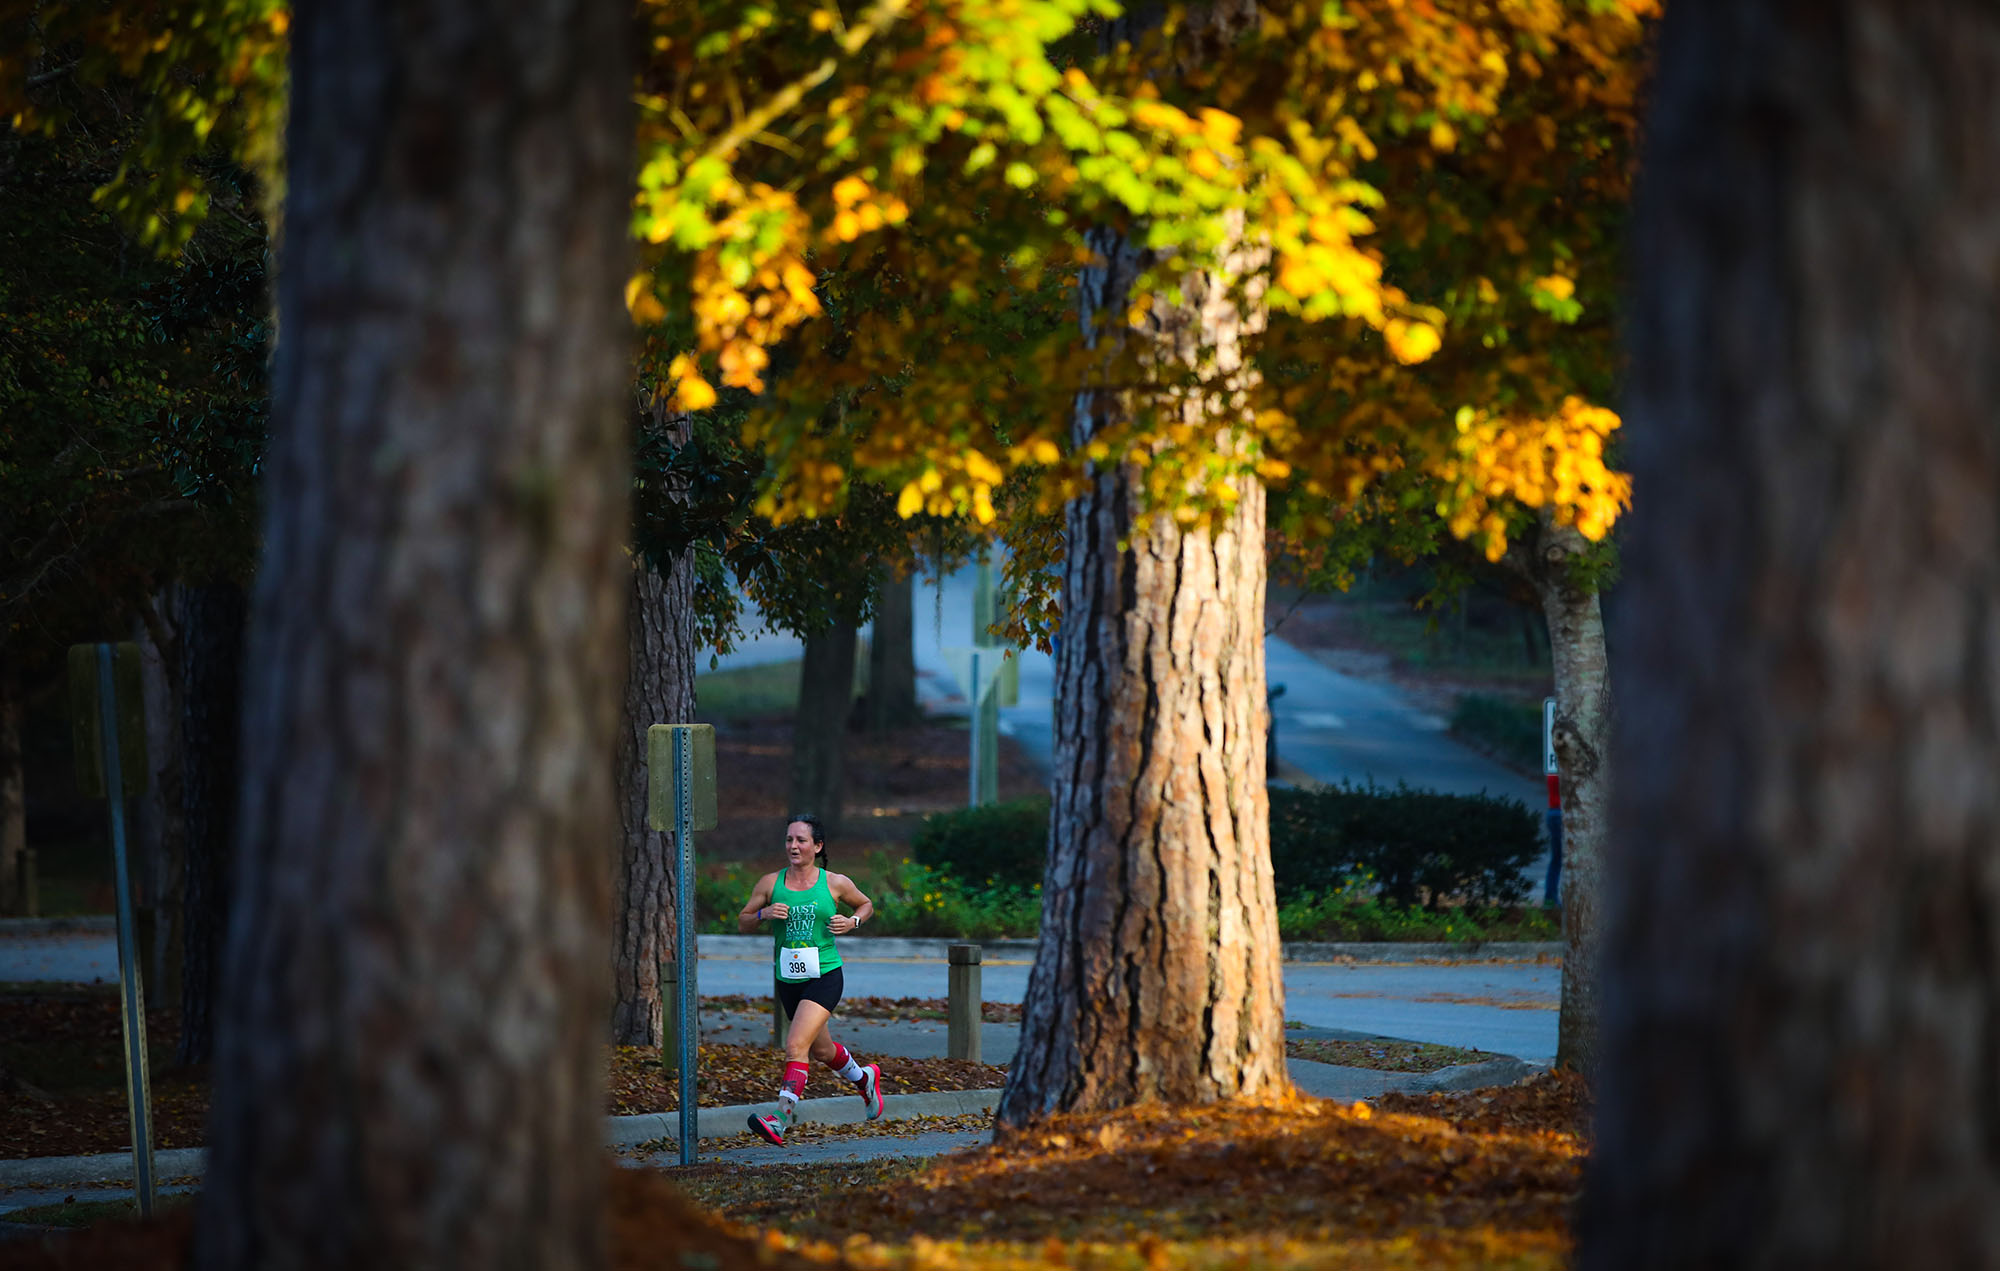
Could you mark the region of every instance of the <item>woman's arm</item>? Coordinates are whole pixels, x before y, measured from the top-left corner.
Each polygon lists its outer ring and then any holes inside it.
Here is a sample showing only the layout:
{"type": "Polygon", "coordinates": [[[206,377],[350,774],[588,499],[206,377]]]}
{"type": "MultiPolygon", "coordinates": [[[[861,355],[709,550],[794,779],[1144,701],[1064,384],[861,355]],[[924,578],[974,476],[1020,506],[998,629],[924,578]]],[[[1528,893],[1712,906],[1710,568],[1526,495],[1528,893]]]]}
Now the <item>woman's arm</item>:
{"type": "Polygon", "coordinates": [[[776,873],[764,875],[758,882],[738,918],[739,933],[754,934],[763,921],[788,917],[788,905],[768,905],[775,883],[776,873]]]}
{"type": "Polygon", "coordinates": [[[872,901],[862,893],[847,876],[835,874],[829,878],[829,889],[836,901],[850,905],[854,911],[851,916],[835,915],[829,922],[829,930],[836,935],[849,933],[859,928],[873,913],[872,901]]]}

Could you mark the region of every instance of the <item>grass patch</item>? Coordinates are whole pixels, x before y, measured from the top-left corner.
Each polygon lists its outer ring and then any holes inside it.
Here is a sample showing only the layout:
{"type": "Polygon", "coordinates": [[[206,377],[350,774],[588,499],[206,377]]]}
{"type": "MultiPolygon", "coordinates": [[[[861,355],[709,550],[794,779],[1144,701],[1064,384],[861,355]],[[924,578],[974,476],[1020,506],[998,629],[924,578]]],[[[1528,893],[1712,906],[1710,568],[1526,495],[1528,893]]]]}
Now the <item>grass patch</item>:
{"type": "Polygon", "coordinates": [[[35,851],[37,888],[37,917],[64,917],[107,914],[113,911],[114,895],[109,841],[94,838],[67,842],[36,842],[31,845],[35,851]]]}
{"type": "Polygon", "coordinates": [[[1473,1049],[1428,1043],[1380,1039],[1356,1040],[1328,1039],[1287,1039],[1287,1056],[1321,1063],[1391,1072],[1428,1073],[1455,1066],[1481,1062],[1499,1056],[1473,1049]]]}
{"type": "Polygon", "coordinates": [[[802,668],[802,662],[794,660],[732,668],[699,674],[695,678],[696,714],[702,721],[723,722],[745,719],[792,715],[796,707],[802,668]]]}
{"type": "Polygon", "coordinates": [[[1360,586],[1348,594],[1342,607],[1342,617],[1364,644],[1388,654],[1407,667],[1446,675],[1455,674],[1546,684],[1549,673],[1544,653],[1531,661],[1526,655],[1518,617],[1510,612],[1498,623],[1466,623],[1455,607],[1444,611],[1414,608],[1405,597],[1381,595],[1381,590],[1360,586]]]}
{"type": "MultiPolygon", "coordinates": [[[[65,1201],[0,1213],[0,1221],[36,1226],[78,1229],[89,1227],[103,1221],[133,1219],[137,1217],[137,1201],[127,1199],[100,1201],[65,1201]]],[[[195,1194],[176,1194],[156,1196],[155,1213],[187,1205],[194,1200],[195,1194]]]]}
{"type": "MultiPolygon", "coordinates": [[[[753,719],[788,718],[795,714],[803,664],[799,659],[722,669],[699,674],[695,678],[696,715],[702,722],[726,722],[753,719]]],[[[857,697],[866,690],[867,657],[857,652],[853,693],[857,697]]]]}
{"type": "Polygon", "coordinates": [[[1458,697],[1450,722],[1450,732],[1510,766],[1525,773],[1538,774],[1544,769],[1542,704],[1508,699],[1481,693],[1468,693],[1458,697]]]}

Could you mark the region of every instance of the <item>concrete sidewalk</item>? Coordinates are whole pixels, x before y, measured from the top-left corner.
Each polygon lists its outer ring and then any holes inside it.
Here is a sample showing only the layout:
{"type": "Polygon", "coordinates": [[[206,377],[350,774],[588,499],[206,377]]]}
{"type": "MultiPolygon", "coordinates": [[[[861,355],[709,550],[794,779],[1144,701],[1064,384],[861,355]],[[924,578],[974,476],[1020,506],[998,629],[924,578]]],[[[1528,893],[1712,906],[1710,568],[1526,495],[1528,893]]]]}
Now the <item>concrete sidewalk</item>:
{"type": "MultiPolygon", "coordinates": [[[[775,1147],[752,1140],[746,1130],[747,1116],[770,1107],[769,1103],[700,1108],[696,1127],[703,1142],[698,1162],[758,1165],[859,1161],[941,1154],[986,1142],[984,1131],[926,1130],[907,1135],[876,1135],[775,1147]]],[[[1420,1074],[1345,1067],[1297,1059],[1287,1061],[1291,1079],[1305,1094],[1343,1101],[1370,1100],[1386,1093],[1470,1089],[1516,1082],[1544,1067],[1503,1056],[1490,1061],[1420,1074]]],[[[130,1152],[0,1161],[0,1212],[59,1202],[67,1195],[80,1200],[118,1199],[130,1193],[114,1185],[132,1175],[130,1152]]],[[[943,1021],[837,1021],[836,1033],[864,1059],[931,1058],[944,1056],[947,1037],[943,1021]]],[[[678,1113],[649,1113],[605,1118],[605,1142],[632,1165],[677,1165],[678,1113]],[[646,1143],[662,1148],[645,1154],[633,1151],[646,1143]]],[[[1000,1090],[990,1089],[885,1096],[885,1118],[895,1120],[989,1113],[998,1103],[1000,1090]]],[[[762,1045],[770,1040],[769,1017],[760,1013],[712,1012],[704,1017],[703,1036],[712,1041],[762,1045]]],[[[805,1100],[798,1111],[800,1124],[845,1125],[866,1121],[861,1101],[850,1096],[805,1100]]],[[[155,1158],[156,1175],[164,1180],[197,1178],[205,1168],[204,1149],[159,1150],[155,1158]]],[[[985,1061],[1005,1066],[1018,1048],[1019,1025],[990,1023],[981,1027],[985,1061]]],[[[1287,1036],[1365,1040],[1373,1035],[1332,1029],[1294,1029],[1287,1036]]],[[[161,1190],[187,1190],[189,1183],[161,1190]]]]}
{"type": "MultiPolygon", "coordinates": [[[[0,1211],[44,1201],[19,1202],[15,1193],[130,1180],[133,1156],[128,1152],[0,1160],[0,1211]]],[[[983,1114],[997,1105],[1000,1090],[996,1089],[933,1092],[884,1096],[885,1120],[983,1114]]],[[[628,1149],[662,1140],[670,1145],[678,1141],[678,1113],[653,1113],[605,1117],[605,1146],[628,1149]]],[[[748,1139],[747,1119],[753,1112],[770,1111],[775,1098],[765,1103],[699,1108],[696,1131],[702,1140],[748,1139]]],[[[800,1104],[797,1119],[801,1124],[848,1125],[866,1121],[865,1109],[857,1097],[807,1099],[800,1104]]],[[[197,1176],[205,1171],[206,1149],[190,1148],[155,1152],[155,1174],[164,1180],[197,1176]]]]}

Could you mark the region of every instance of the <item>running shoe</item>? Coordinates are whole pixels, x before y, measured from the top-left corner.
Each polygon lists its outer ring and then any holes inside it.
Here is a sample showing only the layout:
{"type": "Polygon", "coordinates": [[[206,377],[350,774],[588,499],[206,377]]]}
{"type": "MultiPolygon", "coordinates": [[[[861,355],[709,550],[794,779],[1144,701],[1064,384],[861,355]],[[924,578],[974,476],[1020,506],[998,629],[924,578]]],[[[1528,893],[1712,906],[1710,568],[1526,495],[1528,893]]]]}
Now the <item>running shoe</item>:
{"type": "Polygon", "coordinates": [[[866,1107],[869,1120],[879,1119],[883,1114],[884,1102],[880,1090],[880,1066],[872,1063],[863,1066],[861,1078],[856,1084],[866,1107]]]}
{"type": "Polygon", "coordinates": [[[782,1146],[784,1142],[784,1125],[777,1117],[767,1114],[752,1114],[748,1117],[749,1127],[768,1142],[774,1145],[782,1146]]]}

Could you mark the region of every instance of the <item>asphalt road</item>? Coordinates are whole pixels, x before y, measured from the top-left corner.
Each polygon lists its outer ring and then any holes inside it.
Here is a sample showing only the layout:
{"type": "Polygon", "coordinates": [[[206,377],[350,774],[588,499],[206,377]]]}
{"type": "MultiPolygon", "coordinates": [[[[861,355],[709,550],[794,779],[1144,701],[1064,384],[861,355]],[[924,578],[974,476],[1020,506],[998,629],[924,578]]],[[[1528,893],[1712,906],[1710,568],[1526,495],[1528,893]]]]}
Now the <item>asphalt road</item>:
{"type": "MultiPolygon", "coordinates": [[[[1418,707],[1392,685],[1343,674],[1275,636],[1266,638],[1267,682],[1287,689],[1273,707],[1280,756],[1315,781],[1397,783],[1455,793],[1489,792],[1518,799],[1539,810],[1545,801],[1542,782],[1513,772],[1455,741],[1446,730],[1448,722],[1418,707]]],[[[914,602],[914,650],[921,698],[934,713],[964,714],[967,701],[945,664],[942,649],[971,644],[974,569],[966,568],[931,586],[920,579],[914,602]]],[[[1002,729],[1046,770],[1052,759],[1054,673],[1052,657],[1030,649],[1021,651],[1019,704],[1001,709],[1002,729]]],[[[798,640],[780,633],[756,632],[719,664],[725,667],[792,659],[803,655],[798,640]]],[[[756,624],[754,612],[746,616],[746,626],[756,624]]]]}
{"type": "MultiPolygon", "coordinates": [[[[1316,1027],[1468,1047],[1542,1063],[1554,1059],[1561,974],[1559,967],[1511,963],[1472,963],[1452,965],[1347,965],[1286,963],[1286,1017],[1316,1027]]],[[[948,996],[948,970],[942,963],[847,960],[844,978],[849,995],[940,998],[948,996]]],[[[703,995],[769,993],[772,971],[765,960],[701,959],[698,984],[703,995]]],[[[988,962],[982,968],[982,992],[988,1002],[1020,1002],[1024,995],[1030,966],[1025,962],[988,962]]]]}

